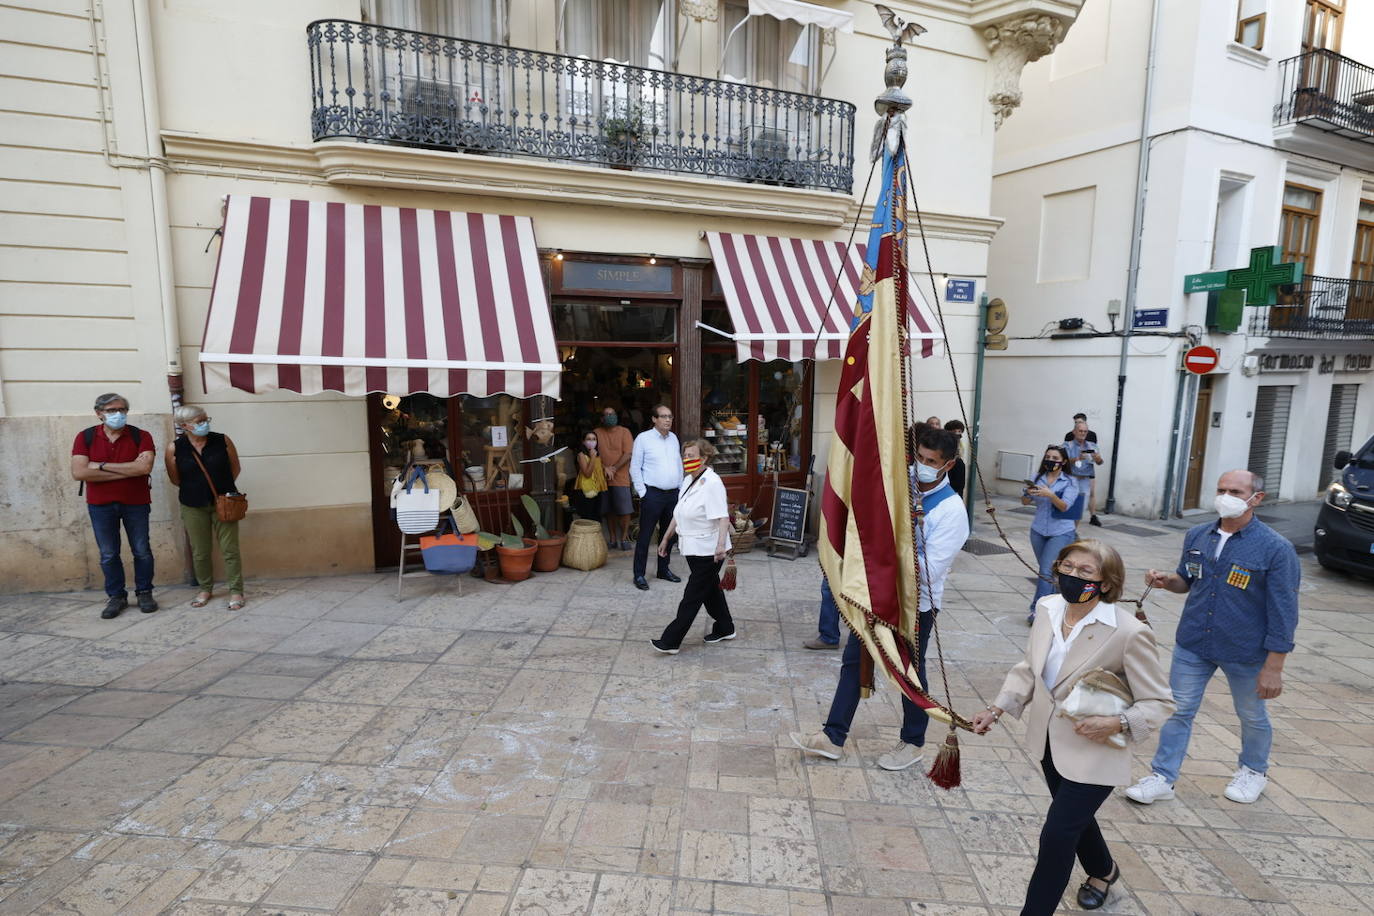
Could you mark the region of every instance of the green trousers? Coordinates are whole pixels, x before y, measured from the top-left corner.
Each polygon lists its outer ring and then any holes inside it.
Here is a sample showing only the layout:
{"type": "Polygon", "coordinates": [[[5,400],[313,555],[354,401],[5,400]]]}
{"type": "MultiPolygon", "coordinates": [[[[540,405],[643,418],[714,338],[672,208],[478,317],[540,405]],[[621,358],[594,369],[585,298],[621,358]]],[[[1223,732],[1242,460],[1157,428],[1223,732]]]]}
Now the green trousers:
{"type": "Polygon", "coordinates": [[[238,535],[238,522],[223,523],[218,520],[214,504],[204,507],[180,506],[181,514],[191,545],[194,571],[200,590],[208,592],[212,591],[214,582],[212,553],[213,549],[212,538],[218,541],[225,568],[228,589],[231,594],[243,594],[244,585],[238,535]]]}

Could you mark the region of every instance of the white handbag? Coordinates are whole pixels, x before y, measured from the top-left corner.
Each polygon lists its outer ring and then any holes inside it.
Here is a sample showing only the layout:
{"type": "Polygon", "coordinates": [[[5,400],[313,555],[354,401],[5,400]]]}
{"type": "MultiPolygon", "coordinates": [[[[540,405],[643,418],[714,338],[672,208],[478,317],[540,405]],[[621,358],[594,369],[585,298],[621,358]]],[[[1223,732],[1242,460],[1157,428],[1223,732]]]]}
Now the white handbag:
{"type": "Polygon", "coordinates": [[[395,497],[396,520],[398,527],[402,532],[412,534],[429,533],[437,527],[440,513],[440,493],[438,489],[430,487],[421,468],[415,468],[405,486],[395,497]],[[423,487],[414,486],[418,480],[423,487]]]}
{"type": "MultiPolygon", "coordinates": [[[[1094,716],[1118,717],[1134,702],[1129,687],[1121,677],[1103,668],[1094,668],[1082,676],[1075,684],[1066,698],[1059,705],[1059,714],[1075,721],[1094,716]]],[[[1108,743],[1119,748],[1125,748],[1127,743],[1124,735],[1118,732],[1107,739],[1108,743]]]]}

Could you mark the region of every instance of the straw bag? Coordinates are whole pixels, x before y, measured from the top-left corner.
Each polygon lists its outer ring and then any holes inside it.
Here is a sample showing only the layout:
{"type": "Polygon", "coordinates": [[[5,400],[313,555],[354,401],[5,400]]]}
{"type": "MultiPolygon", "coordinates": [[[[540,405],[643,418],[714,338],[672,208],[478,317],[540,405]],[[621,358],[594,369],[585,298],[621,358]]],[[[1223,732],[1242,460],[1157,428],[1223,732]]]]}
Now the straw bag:
{"type": "Polygon", "coordinates": [[[453,505],[453,512],[459,532],[466,535],[480,531],[480,522],[468,499],[460,494],[453,505]]]}
{"type": "Polygon", "coordinates": [[[191,454],[203,473],[215,500],[216,516],[221,523],[237,522],[246,516],[248,506],[246,494],[235,492],[221,494],[217,491],[207,469],[194,446],[187,442],[191,454]]]}
{"type": "Polygon", "coordinates": [[[599,568],[605,564],[607,556],[607,544],[602,535],[600,522],[587,519],[578,519],[573,521],[563,549],[562,565],[585,571],[599,568]]]}

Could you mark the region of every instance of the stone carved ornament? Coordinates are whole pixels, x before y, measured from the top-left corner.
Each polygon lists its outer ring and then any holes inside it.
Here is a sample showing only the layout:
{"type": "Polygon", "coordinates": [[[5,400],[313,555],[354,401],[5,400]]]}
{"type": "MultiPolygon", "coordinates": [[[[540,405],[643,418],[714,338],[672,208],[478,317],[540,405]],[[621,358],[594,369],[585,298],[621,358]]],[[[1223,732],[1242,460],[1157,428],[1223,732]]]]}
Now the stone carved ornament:
{"type": "Polygon", "coordinates": [[[998,129],[1022,101],[1022,93],[1019,87],[1020,74],[1025,65],[1051,53],[1062,40],[1068,24],[1061,17],[1040,13],[1029,13],[989,25],[982,32],[991,52],[990,60],[993,76],[993,90],[989,97],[995,115],[995,125],[998,129]]]}
{"type": "Polygon", "coordinates": [[[701,22],[718,22],[718,0],[679,0],[679,9],[682,16],[701,22]]]}

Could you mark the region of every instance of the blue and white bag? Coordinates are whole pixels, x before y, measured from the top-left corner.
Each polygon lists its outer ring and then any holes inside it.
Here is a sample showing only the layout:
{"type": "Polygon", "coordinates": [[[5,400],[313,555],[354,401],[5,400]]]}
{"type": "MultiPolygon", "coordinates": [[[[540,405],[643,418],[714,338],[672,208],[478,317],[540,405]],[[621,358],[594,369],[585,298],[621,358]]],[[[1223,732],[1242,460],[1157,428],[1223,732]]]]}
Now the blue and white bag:
{"type": "Polygon", "coordinates": [[[410,534],[421,534],[433,531],[438,526],[440,509],[440,493],[438,489],[430,487],[425,477],[424,468],[416,466],[413,470],[405,486],[395,497],[396,520],[398,527],[402,532],[410,534]],[[415,487],[417,480],[421,483],[422,487],[415,487]]]}

